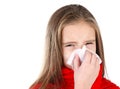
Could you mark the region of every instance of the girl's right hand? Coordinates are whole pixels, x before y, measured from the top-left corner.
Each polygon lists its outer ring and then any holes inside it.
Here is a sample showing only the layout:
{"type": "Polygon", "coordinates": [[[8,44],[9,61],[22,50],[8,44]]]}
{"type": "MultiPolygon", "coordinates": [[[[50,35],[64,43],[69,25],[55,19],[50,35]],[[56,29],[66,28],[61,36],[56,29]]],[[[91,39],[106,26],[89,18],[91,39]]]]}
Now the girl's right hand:
{"type": "Polygon", "coordinates": [[[91,88],[99,73],[100,67],[99,61],[98,61],[97,57],[90,52],[88,51],[87,50],[85,54],[84,60],[81,64],[80,61],[80,60],[78,55],[76,55],[73,63],[74,77],[74,82],[75,84],[74,83],[75,89],[91,89],[91,88]]]}

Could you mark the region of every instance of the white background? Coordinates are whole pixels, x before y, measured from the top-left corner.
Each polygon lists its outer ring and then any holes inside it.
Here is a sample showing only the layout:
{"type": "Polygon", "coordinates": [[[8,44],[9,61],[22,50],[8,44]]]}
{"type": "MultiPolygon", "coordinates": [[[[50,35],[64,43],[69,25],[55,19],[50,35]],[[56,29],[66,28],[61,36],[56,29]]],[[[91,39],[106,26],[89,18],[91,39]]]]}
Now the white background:
{"type": "Polygon", "coordinates": [[[45,32],[48,20],[53,12],[60,7],[65,5],[68,4],[72,4],[77,3],[81,4],[89,9],[95,17],[100,27],[104,45],[105,54],[107,70],[108,75],[110,80],[116,84],[120,86],[120,45],[120,13],[120,4],[119,0],[46,0],[42,1],[38,0],[1,0],[0,3],[0,89],[28,89],[28,87],[35,81],[38,76],[43,63],[42,56],[43,52],[45,32]]]}

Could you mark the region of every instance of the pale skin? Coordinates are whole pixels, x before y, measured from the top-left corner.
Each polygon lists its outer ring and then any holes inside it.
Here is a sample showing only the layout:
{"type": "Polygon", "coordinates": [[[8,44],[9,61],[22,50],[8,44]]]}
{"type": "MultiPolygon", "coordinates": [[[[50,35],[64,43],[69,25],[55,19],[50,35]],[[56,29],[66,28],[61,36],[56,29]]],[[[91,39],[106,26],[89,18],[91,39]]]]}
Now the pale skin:
{"type": "Polygon", "coordinates": [[[92,86],[99,73],[100,67],[99,62],[96,56],[91,53],[88,51],[86,51],[84,60],[82,63],[80,60],[78,56],[79,55],[76,55],[73,61],[73,68],[67,64],[67,61],[73,51],[76,49],[82,48],[83,45],[86,45],[86,47],[94,52],[96,52],[96,43],[95,32],[94,28],[93,28],[87,23],[83,21],[76,22],[71,24],[66,25],[63,30],[62,35],[63,50],[63,54],[64,62],[65,66],[74,70],[74,89],[91,89],[92,86]]]}

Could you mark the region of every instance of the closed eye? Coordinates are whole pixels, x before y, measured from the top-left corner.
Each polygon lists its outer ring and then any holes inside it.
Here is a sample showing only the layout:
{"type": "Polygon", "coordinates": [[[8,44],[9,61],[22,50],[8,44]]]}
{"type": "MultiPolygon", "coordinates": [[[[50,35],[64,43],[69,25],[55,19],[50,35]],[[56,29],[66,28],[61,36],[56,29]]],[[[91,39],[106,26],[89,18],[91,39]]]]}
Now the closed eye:
{"type": "Polygon", "coordinates": [[[66,44],[65,47],[72,47],[76,45],[73,44],[66,44]]]}
{"type": "Polygon", "coordinates": [[[93,42],[87,42],[85,45],[95,44],[93,42]]]}
{"type": "Polygon", "coordinates": [[[85,45],[90,45],[95,44],[96,41],[94,40],[89,40],[85,42],[85,45]]]}
{"type": "Polygon", "coordinates": [[[87,44],[86,42],[86,45],[93,44],[92,42],[88,42],[87,44]]]}

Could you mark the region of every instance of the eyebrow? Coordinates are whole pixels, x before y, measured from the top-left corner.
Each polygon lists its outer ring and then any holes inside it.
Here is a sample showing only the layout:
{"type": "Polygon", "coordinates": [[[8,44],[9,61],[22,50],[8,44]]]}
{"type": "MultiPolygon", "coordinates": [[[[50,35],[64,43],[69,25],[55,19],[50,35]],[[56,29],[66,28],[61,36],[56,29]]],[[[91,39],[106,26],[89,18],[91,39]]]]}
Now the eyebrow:
{"type": "MultiPolygon", "coordinates": [[[[66,44],[72,43],[76,44],[78,42],[72,41],[68,41],[70,42],[63,42],[64,46],[66,44]]],[[[92,40],[87,40],[82,43],[92,42],[95,42],[97,40],[94,39],[92,40]]]]}
{"type": "Polygon", "coordinates": [[[93,39],[95,40],[88,40],[83,43],[91,42],[95,42],[97,40],[93,39]]]}
{"type": "Polygon", "coordinates": [[[74,44],[78,42],[72,41],[69,42],[63,42],[63,44],[65,44],[74,43],[74,44]]]}

